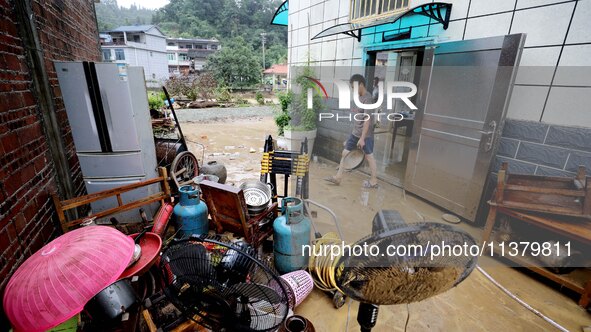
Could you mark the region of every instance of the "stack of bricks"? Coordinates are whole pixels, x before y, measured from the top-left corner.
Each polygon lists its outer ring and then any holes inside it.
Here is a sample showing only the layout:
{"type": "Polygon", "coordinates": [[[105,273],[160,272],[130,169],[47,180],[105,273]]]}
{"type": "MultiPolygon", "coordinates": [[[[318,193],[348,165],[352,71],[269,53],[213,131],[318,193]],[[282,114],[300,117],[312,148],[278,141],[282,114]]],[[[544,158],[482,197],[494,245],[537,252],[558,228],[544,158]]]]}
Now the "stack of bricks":
{"type": "Polygon", "coordinates": [[[0,0],[0,295],[14,271],[22,262],[60,232],[50,194],[56,190],[56,173],[50,152],[38,98],[39,94],[32,80],[34,74],[25,52],[24,43],[19,31],[15,6],[16,1],[30,1],[48,75],[55,111],[61,127],[61,135],[75,189],[77,195],[85,194],[82,176],[55,71],[53,61],[100,61],[100,52],[93,0],[0,0]]]}

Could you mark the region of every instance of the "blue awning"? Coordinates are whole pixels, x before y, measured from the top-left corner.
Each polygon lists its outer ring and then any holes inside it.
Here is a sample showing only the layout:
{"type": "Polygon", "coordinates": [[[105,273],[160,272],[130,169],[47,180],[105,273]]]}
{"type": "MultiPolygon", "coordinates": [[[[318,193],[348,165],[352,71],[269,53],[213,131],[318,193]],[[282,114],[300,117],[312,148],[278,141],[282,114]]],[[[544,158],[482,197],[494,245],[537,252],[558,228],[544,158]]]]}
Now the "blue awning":
{"type": "Polygon", "coordinates": [[[275,25],[287,26],[288,24],[288,0],[285,0],[279,7],[276,11],[270,24],[275,25]]]}
{"type": "Polygon", "coordinates": [[[345,23],[333,26],[324,30],[311,39],[316,39],[331,36],[342,33],[353,37],[360,41],[361,37],[362,29],[379,26],[381,25],[394,23],[406,16],[412,15],[414,14],[426,16],[442,24],[444,29],[448,27],[452,4],[448,3],[435,2],[421,5],[400,13],[395,14],[392,16],[367,22],[357,23],[345,23]]]}

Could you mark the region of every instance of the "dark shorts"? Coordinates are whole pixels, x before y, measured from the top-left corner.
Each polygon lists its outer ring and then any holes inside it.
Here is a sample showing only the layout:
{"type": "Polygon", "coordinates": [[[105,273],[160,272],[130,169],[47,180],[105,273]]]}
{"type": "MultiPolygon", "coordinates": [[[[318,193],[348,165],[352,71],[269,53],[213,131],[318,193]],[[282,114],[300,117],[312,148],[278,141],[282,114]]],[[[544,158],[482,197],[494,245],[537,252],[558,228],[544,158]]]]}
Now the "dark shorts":
{"type": "MultiPolygon", "coordinates": [[[[353,135],[350,135],[346,142],[345,147],[346,150],[351,151],[357,149],[357,144],[359,140],[359,138],[353,135]]],[[[373,152],[374,144],[374,140],[373,135],[369,137],[365,138],[365,144],[363,150],[365,154],[372,154],[373,152]]]]}

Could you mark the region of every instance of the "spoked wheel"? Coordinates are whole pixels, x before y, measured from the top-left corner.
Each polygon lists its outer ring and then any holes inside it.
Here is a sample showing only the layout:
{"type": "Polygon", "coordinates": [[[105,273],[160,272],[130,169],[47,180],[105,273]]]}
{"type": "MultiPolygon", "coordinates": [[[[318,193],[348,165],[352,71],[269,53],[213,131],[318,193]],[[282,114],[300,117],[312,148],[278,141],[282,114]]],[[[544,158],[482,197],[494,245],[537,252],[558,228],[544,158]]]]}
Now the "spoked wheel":
{"type": "Polygon", "coordinates": [[[192,179],[198,175],[199,170],[197,158],[196,159],[195,155],[188,151],[183,151],[176,156],[173,161],[171,167],[170,171],[170,175],[176,185],[177,189],[181,187],[192,183],[192,179]]]}

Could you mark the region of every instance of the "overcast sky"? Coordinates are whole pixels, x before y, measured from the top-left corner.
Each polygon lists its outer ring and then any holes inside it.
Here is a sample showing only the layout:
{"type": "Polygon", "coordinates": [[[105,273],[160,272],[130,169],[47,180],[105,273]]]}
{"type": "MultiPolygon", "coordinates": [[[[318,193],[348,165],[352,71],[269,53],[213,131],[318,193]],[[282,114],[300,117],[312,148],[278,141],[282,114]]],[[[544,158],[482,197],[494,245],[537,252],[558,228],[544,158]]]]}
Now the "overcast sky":
{"type": "Polygon", "coordinates": [[[168,3],[170,1],[166,0],[117,0],[118,6],[129,7],[134,3],[138,6],[151,9],[154,9],[162,7],[168,3]]]}

